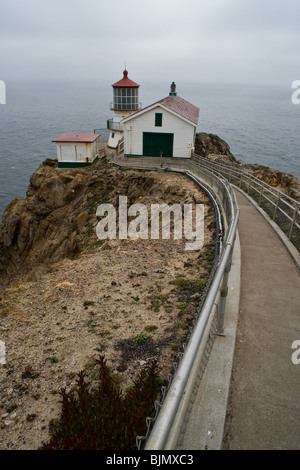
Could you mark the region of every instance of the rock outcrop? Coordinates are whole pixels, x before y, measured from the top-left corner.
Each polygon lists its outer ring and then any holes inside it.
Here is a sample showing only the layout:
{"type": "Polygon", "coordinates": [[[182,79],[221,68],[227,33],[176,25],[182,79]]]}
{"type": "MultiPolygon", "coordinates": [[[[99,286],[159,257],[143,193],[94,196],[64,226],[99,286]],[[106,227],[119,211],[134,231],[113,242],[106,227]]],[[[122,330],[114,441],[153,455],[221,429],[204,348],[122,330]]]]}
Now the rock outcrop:
{"type": "Polygon", "coordinates": [[[84,369],[88,375],[87,380],[96,386],[99,376],[96,359],[103,354],[124,391],[129,389],[144,366],[154,359],[159,362],[160,381],[166,383],[190,326],[207,283],[214,257],[216,225],[213,207],[206,193],[185,175],[173,172],[145,172],[120,168],[100,161],[84,169],[58,169],[56,162],[45,161],[32,176],[26,198],[12,201],[6,209],[0,229],[0,260],[2,272],[0,299],[0,324],[1,340],[5,345],[5,365],[0,364],[0,433],[1,449],[18,450],[36,450],[49,439],[49,425],[59,418],[61,406],[59,391],[63,388],[74,389],[78,372],[84,369]],[[193,204],[197,202],[204,204],[205,244],[200,253],[196,250],[185,250],[185,239],[127,239],[99,240],[96,235],[96,209],[102,202],[111,202],[116,208],[119,195],[127,196],[129,205],[137,201],[149,208],[150,204],[193,204]]]}
{"type": "Polygon", "coordinates": [[[130,204],[134,203],[138,198],[144,197],[144,201],[156,201],[160,203],[177,199],[184,200],[185,194],[183,186],[170,181],[172,175],[162,175],[158,177],[156,173],[143,172],[110,166],[105,159],[86,168],[70,169],[58,169],[57,161],[46,159],[30,178],[30,183],[27,189],[27,197],[14,199],[5,209],[0,226],[0,285],[3,290],[11,278],[15,282],[27,280],[34,281],[53,264],[67,257],[73,259],[93,244],[99,244],[103,241],[97,238],[96,231],[97,220],[96,211],[99,204],[110,202],[116,204],[119,195],[126,195],[130,204]]]}
{"type": "Polygon", "coordinates": [[[236,162],[236,159],[232,153],[231,153],[229,145],[226,142],[216,135],[212,134],[202,133],[197,133],[195,140],[195,153],[201,156],[208,157],[211,155],[215,155],[222,156],[224,161],[232,162],[236,162]]]}

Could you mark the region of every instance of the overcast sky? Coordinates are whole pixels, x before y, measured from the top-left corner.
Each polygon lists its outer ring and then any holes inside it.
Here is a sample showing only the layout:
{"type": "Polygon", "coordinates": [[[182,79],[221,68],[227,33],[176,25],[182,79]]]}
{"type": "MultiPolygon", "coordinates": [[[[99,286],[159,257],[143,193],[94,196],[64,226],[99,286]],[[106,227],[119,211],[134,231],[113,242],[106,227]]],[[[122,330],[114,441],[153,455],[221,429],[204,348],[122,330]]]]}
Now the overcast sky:
{"type": "Polygon", "coordinates": [[[71,80],[116,81],[121,78],[125,63],[131,78],[139,83],[148,80],[170,80],[190,82],[260,83],[289,84],[300,77],[300,0],[294,0],[84,0],[0,0],[0,79],[5,81],[14,80],[71,80]]]}

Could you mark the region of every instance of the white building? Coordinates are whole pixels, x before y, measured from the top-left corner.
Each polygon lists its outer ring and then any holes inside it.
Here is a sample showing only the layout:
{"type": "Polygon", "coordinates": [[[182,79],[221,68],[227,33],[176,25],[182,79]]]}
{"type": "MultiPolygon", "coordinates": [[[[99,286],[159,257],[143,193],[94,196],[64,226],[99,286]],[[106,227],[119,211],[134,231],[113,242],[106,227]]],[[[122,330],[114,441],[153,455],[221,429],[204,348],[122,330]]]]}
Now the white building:
{"type": "Polygon", "coordinates": [[[199,116],[199,108],[190,103],[177,95],[174,81],[171,86],[171,90],[168,96],[145,108],[138,111],[123,119],[121,123],[124,131],[124,156],[129,157],[139,157],[143,156],[162,157],[169,157],[190,158],[194,143],[199,116]]]}
{"type": "Polygon", "coordinates": [[[63,134],[53,140],[57,146],[58,167],[61,168],[85,166],[93,162],[97,155],[97,140],[100,134],[63,134]]]}
{"type": "Polygon", "coordinates": [[[114,114],[113,118],[109,119],[107,122],[107,127],[110,131],[108,143],[108,147],[113,148],[117,148],[118,144],[123,138],[123,128],[121,121],[140,108],[139,99],[139,85],[128,78],[128,71],[124,70],[122,79],[112,85],[113,89],[113,101],[110,107],[114,114]]]}

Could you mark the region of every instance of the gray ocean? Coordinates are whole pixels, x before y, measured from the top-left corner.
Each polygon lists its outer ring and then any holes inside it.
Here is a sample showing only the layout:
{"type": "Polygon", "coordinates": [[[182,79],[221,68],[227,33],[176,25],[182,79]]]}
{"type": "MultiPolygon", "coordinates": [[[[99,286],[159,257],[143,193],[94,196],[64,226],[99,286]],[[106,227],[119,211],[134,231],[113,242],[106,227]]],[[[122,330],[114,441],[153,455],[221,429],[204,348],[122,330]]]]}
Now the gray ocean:
{"type": "MultiPolygon", "coordinates": [[[[90,133],[97,129],[103,129],[103,140],[105,140],[106,120],[111,118],[110,103],[112,99],[112,82],[82,83],[28,83],[6,82],[6,105],[0,104],[0,218],[8,202],[17,197],[25,197],[30,176],[45,158],[56,158],[56,146],[51,140],[63,133],[90,133]]],[[[246,162],[257,163],[289,173],[300,179],[300,105],[293,104],[291,100],[292,93],[291,84],[281,87],[265,86],[177,83],[177,94],[200,108],[200,116],[197,131],[217,134],[228,143],[235,157],[246,162]]],[[[142,83],[140,90],[140,101],[144,107],[168,95],[170,83],[142,83]]]]}

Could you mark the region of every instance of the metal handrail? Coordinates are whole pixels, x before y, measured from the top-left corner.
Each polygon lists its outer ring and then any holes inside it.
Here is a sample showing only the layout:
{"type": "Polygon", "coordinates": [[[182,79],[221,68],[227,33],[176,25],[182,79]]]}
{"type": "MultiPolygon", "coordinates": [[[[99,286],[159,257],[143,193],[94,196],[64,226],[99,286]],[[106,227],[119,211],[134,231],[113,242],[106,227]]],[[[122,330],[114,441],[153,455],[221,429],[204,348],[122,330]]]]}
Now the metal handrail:
{"type": "Polygon", "coordinates": [[[300,203],[278,189],[271,186],[267,183],[253,175],[239,168],[236,168],[233,164],[229,163],[212,161],[207,158],[201,156],[194,153],[193,157],[199,159],[204,166],[205,164],[208,168],[212,168],[215,171],[222,174],[227,172],[225,170],[229,170],[229,176],[228,181],[231,182],[233,174],[239,176],[243,176],[247,179],[255,181],[258,185],[266,188],[270,193],[278,195],[283,199],[285,199],[291,203],[290,207],[293,207],[294,203],[300,205],[300,203]]]}
{"type": "Polygon", "coordinates": [[[188,381],[191,370],[205,332],[206,327],[217,296],[220,288],[222,279],[231,256],[238,219],[238,214],[235,219],[232,227],[230,239],[225,248],[221,262],[215,276],[197,324],[193,332],[193,336],[188,344],[176,374],[167,395],[162,409],[159,414],[155,424],[146,443],[145,450],[163,450],[167,441],[181,399],[188,381]]]}
{"type": "Polygon", "coordinates": [[[265,211],[270,217],[280,228],[300,252],[300,202],[296,200],[279,190],[271,186],[262,180],[251,174],[239,168],[230,163],[218,162],[212,161],[206,158],[193,153],[192,159],[200,166],[214,173],[219,176],[221,175],[227,179],[230,183],[235,185],[250,195],[265,211]]]}
{"type": "Polygon", "coordinates": [[[114,131],[119,131],[123,130],[123,124],[122,126],[121,122],[114,121],[114,119],[112,118],[107,120],[107,129],[114,131]]]}
{"type": "MultiPolygon", "coordinates": [[[[146,441],[145,450],[162,450],[167,449],[168,442],[171,440],[170,435],[173,431],[174,427],[174,421],[181,418],[176,417],[179,406],[190,378],[190,374],[196,357],[203,339],[214,307],[216,302],[220,302],[220,308],[218,312],[218,327],[221,335],[223,331],[224,310],[225,308],[224,296],[222,303],[216,299],[222,295],[221,290],[224,291],[223,279],[225,274],[230,268],[232,255],[239,216],[239,210],[235,196],[225,181],[218,178],[219,189],[228,199],[230,210],[226,214],[229,219],[228,230],[219,263],[208,292],[200,314],[175,375],[166,395],[162,406],[155,421],[154,425],[146,441]]],[[[189,177],[193,172],[195,175],[195,170],[190,169],[187,173],[189,177]]],[[[199,174],[195,177],[199,178],[199,174]]]]}
{"type": "MultiPolygon", "coordinates": [[[[140,449],[142,440],[146,443],[145,450],[150,449],[163,450],[167,444],[173,431],[179,404],[184,396],[184,391],[190,379],[190,373],[208,328],[211,319],[215,304],[219,302],[217,330],[217,334],[223,335],[224,317],[226,293],[226,287],[227,279],[226,274],[230,269],[232,254],[239,216],[239,210],[236,199],[231,187],[225,179],[195,165],[189,159],[184,162],[181,162],[178,169],[168,167],[168,171],[174,171],[183,173],[201,185],[206,187],[212,199],[216,198],[222,209],[222,213],[225,226],[224,241],[220,247],[221,251],[212,280],[188,342],[176,367],[174,376],[169,378],[168,387],[164,387],[162,401],[155,403],[156,414],[154,418],[147,418],[148,427],[146,436],[137,436],[137,445],[140,449]],[[152,423],[154,428],[149,430],[152,423]]],[[[130,165],[123,165],[143,170],[152,168],[142,166],[130,165]]],[[[111,163],[121,164],[113,161],[111,163]]]]}

